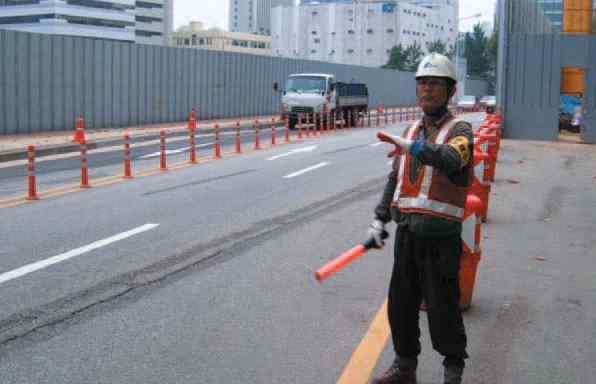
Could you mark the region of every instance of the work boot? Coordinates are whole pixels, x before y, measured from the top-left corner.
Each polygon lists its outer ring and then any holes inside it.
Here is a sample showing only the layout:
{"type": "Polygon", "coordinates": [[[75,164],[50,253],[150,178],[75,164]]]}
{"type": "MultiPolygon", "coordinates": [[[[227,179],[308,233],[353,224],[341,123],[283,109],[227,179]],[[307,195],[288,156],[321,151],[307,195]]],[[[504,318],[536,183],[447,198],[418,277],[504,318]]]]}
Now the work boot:
{"type": "Polygon", "coordinates": [[[462,382],[463,367],[455,366],[450,365],[452,366],[446,366],[444,370],[444,384],[461,384],[462,382]]]}
{"type": "Polygon", "coordinates": [[[417,384],[416,373],[417,363],[416,359],[403,359],[396,358],[390,368],[381,376],[372,380],[371,384],[417,384]]]}

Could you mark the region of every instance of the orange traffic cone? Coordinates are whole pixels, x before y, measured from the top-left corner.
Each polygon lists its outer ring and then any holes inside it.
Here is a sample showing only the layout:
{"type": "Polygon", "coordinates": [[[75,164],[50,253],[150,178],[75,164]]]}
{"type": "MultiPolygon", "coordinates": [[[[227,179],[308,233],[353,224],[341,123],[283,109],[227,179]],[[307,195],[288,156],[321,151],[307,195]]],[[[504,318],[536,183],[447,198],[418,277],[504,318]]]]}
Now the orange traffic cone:
{"type": "Polygon", "coordinates": [[[73,141],[82,144],[86,143],[85,130],[85,123],[83,118],[81,114],[77,120],[75,134],[73,138],[73,141]]]}

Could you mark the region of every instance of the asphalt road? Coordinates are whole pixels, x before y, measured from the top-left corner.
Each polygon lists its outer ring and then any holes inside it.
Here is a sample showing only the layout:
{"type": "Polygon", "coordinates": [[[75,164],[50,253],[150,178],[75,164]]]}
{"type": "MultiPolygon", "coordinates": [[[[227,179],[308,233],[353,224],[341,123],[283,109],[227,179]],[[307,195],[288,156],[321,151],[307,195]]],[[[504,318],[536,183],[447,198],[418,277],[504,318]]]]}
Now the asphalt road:
{"type": "MultiPolygon", "coordinates": [[[[0,383],[335,383],[384,300],[392,262],[391,239],[384,250],[372,252],[322,285],[314,281],[312,273],[319,266],[363,239],[389,169],[386,145],[377,145],[373,129],[362,129],[323,137],[125,182],[2,210],[0,217],[0,309],[0,383]]],[[[592,269],[596,239],[594,229],[596,199],[593,166],[596,156],[590,147],[562,144],[505,142],[493,194],[472,310],[465,315],[471,357],[466,374],[466,383],[593,383],[596,357],[596,274],[592,269]]],[[[440,383],[440,359],[430,346],[425,320],[421,324],[424,345],[419,374],[420,383],[440,383]]],[[[385,369],[392,356],[388,344],[375,372],[385,369]]],[[[403,127],[387,128],[397,134],[403,127]]]]}

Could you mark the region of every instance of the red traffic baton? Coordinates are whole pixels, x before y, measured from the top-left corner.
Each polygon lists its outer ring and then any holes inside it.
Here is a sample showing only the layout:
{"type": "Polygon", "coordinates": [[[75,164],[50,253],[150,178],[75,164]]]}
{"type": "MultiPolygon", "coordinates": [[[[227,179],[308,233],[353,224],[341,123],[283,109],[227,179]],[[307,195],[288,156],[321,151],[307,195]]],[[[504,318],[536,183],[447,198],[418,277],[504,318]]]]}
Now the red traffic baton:
{"type": "MultiPolygon", "coordinates": [[[[345,252],[322,267],[315,272],[315,279],[321,282],[344,268],[362,256],[370,250],[376,248],[374,238],[370,237],[365,243],[358,245],[351,249],[345,252]]],[[[389,234],[385,231],[381,234],[382,239],[386,239],[389,234]]]]}

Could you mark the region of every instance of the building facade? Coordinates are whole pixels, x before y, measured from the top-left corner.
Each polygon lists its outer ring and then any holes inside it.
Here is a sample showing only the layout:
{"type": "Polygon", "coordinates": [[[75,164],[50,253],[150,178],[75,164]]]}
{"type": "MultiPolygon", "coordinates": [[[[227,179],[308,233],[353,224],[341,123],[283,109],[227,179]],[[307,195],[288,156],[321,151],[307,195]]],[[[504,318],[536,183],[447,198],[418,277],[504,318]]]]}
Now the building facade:
{"type": "Polygon", "coordinates": [[[544,14],[550,21],[554,30],[561,33],[563,26],[563,0],[536,0],[537,3],[543,8],[544,14]]]}
{"type": "Polygon", "coordinates": [[[172,34],[171,45],[177,47],[193,48],[242,53],[271,56],[271,37],[267,36],[235,32],[228,32],[220,30],[216,28],[209,29],[205,29],[202,23],[198,22],[192,22],[187,26],[180,27],[177,31],[172,34]]]}
{"type": "Polygon", "coordinates": [[[405,48],[417,44],[424,52],[430,43],[441,40],[449,50],[453,49],[458,35],[458,0],[427,0],[417,5],[409,2],[395,1],[360,1],[351,3],[339,2],[302,5],[298,7],[275,7],[272,11],[272,29],[273,55],[277,56],[374,67],[382,66],[387,63],[392,48],[400,44],[405,48]]]}
{"type": "Polygon", "coordinates": [[[173,30],[173,4],[174,0],[135,0],[135,39],[136,43],[146,44],[167,45],[169,40],[170,35],[173,30]]]}
{"type": "Polygon", "coordinates": [[[295,5],[295,0],[229,0],[229,30],[233,32],[239,32],[263,35],[271,35],[271,7],[284,6],[290,7],[295,5]]]}
{"type": "Polygon", "coordinates": [[[172,0],[107,0],[103,1],[85,0],[0,0],[0,28],[14,30],[37,33],[77,36],[151,44],[167,44],[168,35],[171,30],[173,17],[172,0]]]}

